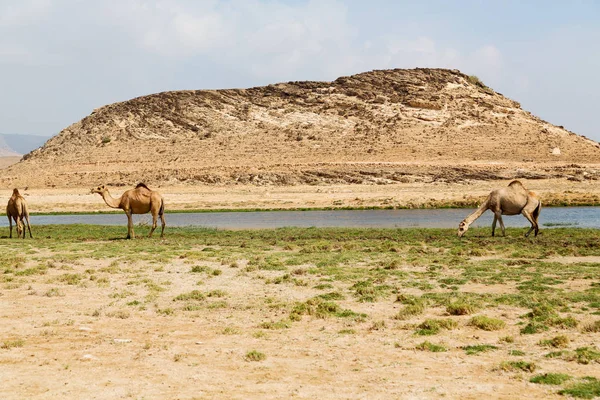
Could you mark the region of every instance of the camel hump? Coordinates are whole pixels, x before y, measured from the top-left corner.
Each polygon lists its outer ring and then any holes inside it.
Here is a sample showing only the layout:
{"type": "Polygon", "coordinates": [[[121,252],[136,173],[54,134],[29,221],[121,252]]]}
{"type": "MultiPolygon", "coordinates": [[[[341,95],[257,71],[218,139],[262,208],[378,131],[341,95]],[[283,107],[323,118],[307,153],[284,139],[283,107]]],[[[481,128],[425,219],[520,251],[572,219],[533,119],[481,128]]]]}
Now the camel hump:
{"type": "Polygon", "coordinates": [[[150,190],[146,184],[142,183],[138,183],[136,187],[136,189],[139,188],[144,188],[148,190],[150,190]]]}
{"type": "Polygon", "coordinates": [[[519,186],[523,187],[523,184],[518,180],[512,180],[514,181],[510,182],[508,186],[510,187],[513,186],[519,186]]]}

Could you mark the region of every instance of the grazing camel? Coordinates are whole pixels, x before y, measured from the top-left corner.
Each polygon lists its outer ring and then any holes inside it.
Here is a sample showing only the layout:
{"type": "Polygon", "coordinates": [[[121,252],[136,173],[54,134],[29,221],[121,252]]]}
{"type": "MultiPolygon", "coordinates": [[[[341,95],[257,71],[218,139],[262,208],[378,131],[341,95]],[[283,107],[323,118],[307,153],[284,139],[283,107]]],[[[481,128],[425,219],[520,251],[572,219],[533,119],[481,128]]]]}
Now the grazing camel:
{"type": "Polygon", "coordinates": [[[161,231],[161,239],[164,235],[165,222],[164,213],[164,201],[162,197],[158,192],[150,190],[145,184],[139,183],[135,189],[131,189],[124,192],[121,197],[116,199],[111,196],[107,188],[103,185],[91,189],[91,193],[99,193],[109,207],[122,209],[126,213],[128,220],[128,229],[127,240],[135,237],[134,232],[132,214],[143,214],[151,212],[153,221],[149,236],[150,238],[157,226],[157,217],[160,216],[162,228],[161,231]]]}
{"type": "Polygon", "coordinates": [[[495,233],[496,222],[499,221],[503,236],[505,235],[505,227],[502,219],[502,215],[515,215],[522,214],[531,222],[531,227],[524,237],[528,237],[531,232],[535,230],[535,236],[537,236],[539,230],[538,219],[541,209],[541,202],[535,193],[527,190],[520,181],[514,180],[506,187],[493,190],[488,196],[483,204],[474,212],[465,218],[459,225],[458,236],[462,237],[472,223],[484,213],[488,209],[494,213],[494,218],[492,226],[492,237],[495,233]]]}
{"type": "Polygon", "coordinates": [[[32,236],[29,219],[29,215],[26,202],[23,196],[19,193],[18,189],[15,188],[12,195],[7,204],[6,211],[10,227],[10,233],[9,237],[12,238],[12,233],[13,227],[12,222],[13,218],[16,224],[18,237],[26,238],[26,232],[24,228],[24,222],[26,222],[31,239],[32,236]]]}

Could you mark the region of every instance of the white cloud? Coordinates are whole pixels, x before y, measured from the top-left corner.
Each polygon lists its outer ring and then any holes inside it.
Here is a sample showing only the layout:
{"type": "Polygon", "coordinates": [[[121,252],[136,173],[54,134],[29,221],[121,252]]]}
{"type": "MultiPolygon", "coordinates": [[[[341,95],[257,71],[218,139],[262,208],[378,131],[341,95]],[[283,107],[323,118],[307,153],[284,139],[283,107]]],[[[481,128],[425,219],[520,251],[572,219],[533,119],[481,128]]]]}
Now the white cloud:
{"type": "Polygon", "coordinates": [[[52,7],[51,0],[23,0],[15,1],[5,0],[0,2],[0,27],[11,27],[30,24],[37,21],[41,18],[45,16],[52,7]]]}

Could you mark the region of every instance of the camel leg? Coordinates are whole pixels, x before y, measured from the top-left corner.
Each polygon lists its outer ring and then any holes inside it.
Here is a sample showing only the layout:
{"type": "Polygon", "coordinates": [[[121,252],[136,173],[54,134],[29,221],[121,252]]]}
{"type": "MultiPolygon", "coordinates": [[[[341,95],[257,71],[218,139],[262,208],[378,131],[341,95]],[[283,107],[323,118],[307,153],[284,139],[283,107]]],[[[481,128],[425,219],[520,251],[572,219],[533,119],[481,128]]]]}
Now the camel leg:
{"type": "Polygon", "coordinates": [[[496,216],[500,225],[503,237],[504,235],[505,237],[505,227],[502,218],[501,214],[500,212],[496,214],[496,216]]]}
{"type": "Polygon", "coordinates": [[[166,224],[166,223],[165,219],[164,214],[160,214],[161,222],[161,238],[165,237],[164,236],[164,231],[166,224]]]}
{"type": "MultiPolygon", "coordinates": [[[[25,218],[27,225],[27,226],[29,233],[31,239],[32,237],[31,228],[30,226],[29,215],[27,214],[26,213],[25,218]]],[[[24,235],[25,237],[25,232],[24,235]]]]}
{"type": "Polygon", "coordinates": [[[536,230],[535,234],[537,237],[538,226],[537,222],[536,222],[528,211],[524,210],[523,209],[522,213],[531,224],[531,226],[527,233],[525,235],[527,238],[534,229],[536,230]]]}
{"type": "Polygon", "coordinates": [[[134,239],[135,237],[133,226],[132,212],[131,211],[127,211],[126,213],[128,220],[128,230],[127,239],[134,239]]]}
{"type": "Polygon", "coordinates": [[[12,231],[13,229],[12,220],[10,216],[8,216],[10,231],[9,238],[12,238],[12,231]]]}
{"type": "Polygon", "coordinates": [[[152,213],[152,220],[153,220],[151,229],[149,233],[148,237],[152,237],[152,235],[157,226],[157,218],[158,218],[157,214],[152,213]]]}
{"type": "Polygon", "coordinates": [[[522,213],[527,219],[531,223],[531,227],[524,237],[528,237],[532,231],[535,231],[535,236],[537,236],[539,229],[539,225],[537,220],[539,216],[539,210],[536,209],[540,206],[540,203],[529,202],[526,206],[522,211],[522,213]]]}
{"type": "Polygon", "coordinates": [[[22,221],[22,218],[19,217],[17,220],[16,224],[17,226],[17,232],[18,238],[25,237],[24,233],[25,234],[22,221]]]}
{"type": "Polygon", "coordinates": [[[495,236],[495,230],[497,221],[497,217],[494,213],[494,217],[492,225],[492,237],[495,236]]]}

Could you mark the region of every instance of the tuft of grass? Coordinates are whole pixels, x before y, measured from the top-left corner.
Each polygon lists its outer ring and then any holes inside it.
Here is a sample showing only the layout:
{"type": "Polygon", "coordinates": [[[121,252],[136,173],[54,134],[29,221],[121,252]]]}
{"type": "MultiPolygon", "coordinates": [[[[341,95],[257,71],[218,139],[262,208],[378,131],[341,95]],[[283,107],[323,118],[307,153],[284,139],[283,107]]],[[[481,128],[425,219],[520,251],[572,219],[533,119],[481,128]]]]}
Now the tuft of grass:
{"type": "Polygon", "coordinates": [[[50,288],[44,295],[47,297],[60,297],[65,295],[57,288],[50,288]]]}
{"type": "Polygon", "coordinates": [[[592,348],[588,347],[583,347],[575,349],[575,358],[579,364],[589,364],[592,362],[600,362],[600,351],[595,347],[592,348]]]}
{"type": "Polygon", "coordinates": [[[192,292],[186,293],[181,294],[173,298],[173,301],[187,301],[192,300],[197,301],[201,301],[205,299],[205,296],[201,291],[197,290],[193,290],[192,292]]]}
{"type": "Polygon", "coordinates": [[[344,295],[338,292],[331,292],[329,293],[318,295],[318,297],[323,299],[326,300],[342,300],[346,297],[344,295]]]}
{"type": "Polygon", "coordinates": [[[418,329],[415,333],[422,336],[434,335],[440,332],[442,329],[449,330],[456,328],[459,324],[455,321],[450,319],[428,319],[417,326],[418,329]]]}
{"type": "Polygon", "coordinates": [[[474,326],[480,329],[488,331],[495,331],[503,329],[506,325],[504,321],[495,318],[491,318],[483,315],[474,316],[470,321],[468,325],[474,326]]]}
{"type": "Polygon", "coordinates": [[[385,295],[389,291],[389,287],[385,285],[374,285],[372,281],[366,280],[367,281],[356,282],[351,288],[354,292],[355,297],[357,297],[360,302],[375,302],[379,298],[385,295]]]}
{"type": "Polygon", "coordinates": [[[475,345],[463,346],[462,349],[465,350],[466,354],[469,355],[474,355],[498,349],[498,347],[493,345],[483,344],[479,344],[481,345],[475,345]]]}
{"type": "Polygon", "coordinates": [[[524,356],[525,354],[526,353],[520,350],[510,350],[509,353],[509,355],[514,356],[524,356]]]}
{"type": "Polygon", "coordinates": [[[539,345],[547,347],[561,348],[565,348],[569,346],[570,341],[568,337],[564,335],[560,335],[551,339],[541,340],[539,343],[539,345]]]}
{"type": "Polygon", "coordinates": [[[499,337],[499,342],[504,343],[514,343],[514,337],[512,336],[505,336],[500,338],[499,337]]]}
{"type": "Polygon", "coordinates": [[[596,397],[600,397],[600,382],[597,378],[591,377],[585,377],[582,382],[576,383],[558,392],[559,394],[571,396],[576,398],[591,399],[596,397]]]}
{"type": "Polygon", "coordinates": [[[3,349],[20,348],[24,346],[24,342],[25,343],[23,339],[17,339],[13,340],[9,340],[5,341],[0,346],[1,349],[3,349]]]}
{"type": "Polygon", "coordinates": [[[530,322],[523,328],[520,331],[521,334],[535,334],[541,332],[550,330],[549,329],[549,327],[545,324],[537,322],[530,322]]]}
{"type": "Polygon", "coordinates": [[[587,333],[596,333],[600,332],[600,320],[596,320],[595,322],[587,324],[582,328],[582,332],[587,333]]]}
{"type": "Polygon", "coordinates": [[[399,320],[404,320],[414,316],[423,314],[425,309],[425,305],[422,301],[417,303],[407,305],[400,310],[397,314],[393,316],[394,319],[399,320]]]}
{"type": "Polygon", "coordinates": [[[247,352],[244,358],[247,361],[252,361],[256,362],[265,360],[267,356],[263,353],[256,350],[252,350],[248,352],[247,352]]]}
{"type": "Polygon", "coordinates": [[[286,329],[291,328],[291,321],[287,320],[283,320],[276,322],[272,321],[264,322],[260,324],[260,328],[265,329],[273,330],[286,329]]]}
{"type": "Polygon", "coordinates": [[[123,319],[127,319],[131,316],[130,315],[129,311],[121,310],[117,310],[115,311],[108,312],[105,314],[107,317],[123,319]]]}
{"type": "Polygon", "coordinates": [[[553,385],[561,385],[566,381],[572,379],[572,377],[566,374],[554,373],[548,373],[544,374],[539,374],[531,378],[530,382],[538,384],[553,385]]]}
{"type": "Polygon", "coordinates": [[[446,347],[442,345],[434,344],[428,341],[425,341],[416,346],[416,349],[424,351],[437,352],[445,352],[449,350],[446,347]]]}
{"type": "Polygon", "coordinates": [[[290,312],[290,316],[289,317],[291,321],[300,321],[303,315],[308,315],[323,319],[334,316],[341,318],[351,318],[357,320],[363,320],[366,318],[366,314],[360,314],[348,309],[342,309],[336,302],[326,301],[318,297],[316,297],[301,303],[296,303],[290,312]]]}
{"type": "Polygon", "coordinates": [[[476,312],[477,308],[474,304],[464,301],[459,300],[450,304],[445,308],[448,314],[457,316],[460,315],[468,315],[472,314],[476,312]]]}
{"type": "Polygon", "coordinates": [[[385,329],[386,326],[385,321],[381,320],[379,321],[374,321],[370,328],[368,329],[371,331],[377,330],[381,330],[385,329]]]}
{"type": "Polygon", "coordinates": [[[527,372],[534,372],[537,367],[535,363],[531,362],[523,361],[505,361],[500,364],[499,369],[508,372],[522,371],[527,372]]]}

